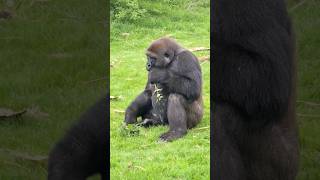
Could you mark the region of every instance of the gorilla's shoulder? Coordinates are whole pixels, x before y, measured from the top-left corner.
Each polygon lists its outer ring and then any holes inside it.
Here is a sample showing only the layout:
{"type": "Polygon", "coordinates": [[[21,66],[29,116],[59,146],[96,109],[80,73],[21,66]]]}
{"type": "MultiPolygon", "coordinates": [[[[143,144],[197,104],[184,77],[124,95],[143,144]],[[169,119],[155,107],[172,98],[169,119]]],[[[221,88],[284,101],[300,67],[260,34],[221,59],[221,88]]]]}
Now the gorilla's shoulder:
{"type": "Polygon", "coordinates": [[[179,71],[187,71],[187,72],[196,70],[200,70],[200,67],[198,59],[191,51],[186,50],[178,54],[174,63],[175,69],[179,69],[179,71]]]}

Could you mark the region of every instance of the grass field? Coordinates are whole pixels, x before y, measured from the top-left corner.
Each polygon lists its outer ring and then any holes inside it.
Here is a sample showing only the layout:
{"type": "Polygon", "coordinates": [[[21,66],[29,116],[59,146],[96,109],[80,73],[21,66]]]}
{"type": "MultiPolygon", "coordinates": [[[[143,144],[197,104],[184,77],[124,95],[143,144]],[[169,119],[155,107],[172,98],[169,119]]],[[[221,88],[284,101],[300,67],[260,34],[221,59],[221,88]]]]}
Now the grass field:
{"type": "Polygon", "coordinates": [[[13,13],[13,19],[0,19],[0,108],[9,108],[16,110],[31,108],[34,113],[25,115],[18,119],[0,120],[0,180],[27,180],[46,179],[46,163],[28,160],[26,154],[32,156],[46,156],[53,145],[63,134],[68,127],[80,114],[106,91],[106,80],[91,81],[106,76],[106,19],[106,10],[105,1],[57,0],[16,0],[13,7],[8,7],[5,0],[0,0],[0,10],[10,9],[13,13]]]}
{"type": "MultiPolygon", "coordinates": [[[[171,143],[158,143],[158,136],[168,130],[167,126],[148,128],[150,129],[140,128],[140,136],[132,137],[122,137],[119,132],[119,128],[124,119],[124,113],[122,113],[130,103],[145,87],[147,71],[145,69],[146,58],[145,55],[145,50],[152,41],[163,36],[169,35],[177,39],[178,42],[187,48],[200,47],[210,47],[209,15],[210,11],[208,0],[200,1],[194,5],[195,1],[174,1],[162,0],[160,1],[139,1],[141,8],[145,9],[147,13],[144,18],[131,22],[124,22],[112,21],[111,30],[111,62],[112,66],[111,71],[111,95],[121,99],[111,102],[111,179],[204,179],[209,179],[210,155],[209,115],[210,79],[210,63],[206,62],[201,65],[204,83],[203,88],[203,94],[205,110],[204,118],[197,128],[208,127],[202,130],[193,129],[184,138],[171,143]]],[[[196,55],[201,56],[208,55],[208,52],[197,53],[196,55]]]]}
{"type": "Polygon", "coordinates": [[[301,153],[300,160],[300,170],[298,180],[316,180],[320,179],[320,110],[320,50],[320,1],[314,0],[305,0],[297,6],[297,1],[290,3],[290,13],[292,16],[295,29],[297,36],[298,64],[298,86],[297,109],[300,132],[300,148],[301,153]]]}

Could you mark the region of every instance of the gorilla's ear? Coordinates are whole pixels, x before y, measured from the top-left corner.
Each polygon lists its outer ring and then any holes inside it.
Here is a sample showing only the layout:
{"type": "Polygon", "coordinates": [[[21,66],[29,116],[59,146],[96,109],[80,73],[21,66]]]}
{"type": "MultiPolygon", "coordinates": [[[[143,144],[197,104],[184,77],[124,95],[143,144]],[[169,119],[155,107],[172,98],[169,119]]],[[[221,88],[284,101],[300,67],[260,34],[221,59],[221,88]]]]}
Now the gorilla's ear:
{"type": "Polygon", "coordinates": [[[169,63],[174,59],[175,53],[173,49],[168,49],[164,55],[166,59],[169,59],[169,63]]]}
{"type": "Polygon", "coordinates": [[[173,61],[175,53],[174,52],[172,49],[167,49],[167,50],[163,55],[163,65],[166,66],[168,65],[173,61]]]}

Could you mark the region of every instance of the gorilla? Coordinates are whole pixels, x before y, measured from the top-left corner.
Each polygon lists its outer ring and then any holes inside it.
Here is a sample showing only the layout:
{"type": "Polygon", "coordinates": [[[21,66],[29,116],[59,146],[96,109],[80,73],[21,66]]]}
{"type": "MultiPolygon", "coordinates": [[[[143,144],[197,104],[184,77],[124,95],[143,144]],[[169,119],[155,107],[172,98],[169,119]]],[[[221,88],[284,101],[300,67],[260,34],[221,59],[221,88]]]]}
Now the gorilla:
{"type": "Polygon", "coordinates": [[[142,117],[142,122],[139,124],[145,127],[153,125],[162,125],[169,124],[169,131],[160,136],[160,140],[165,141],[172,141],[181,137],[187,133],[187,129],[195,127],[200,121],[203,115],[202,86],[202,78],[201,69],[197,58],[189,51],[183,48],[176,42],[172,39],[168,38],[162,38],[153,42],[146,51],[147,61],[146,68],[148,72],[148,78],[146,86],[143,92],[139,94],[126,110],[125,115],[125,124],[132,124],[137,122],[137,117],[142,117]]]}
{"type": "Polygon", "coordinates": [[[108,131],[109,125],[108,121],[109,117],[108,110],[109,112],[109,94],[95,104],[86,112],[81,116],[79,120],[54,147],[50,153],[48,165],[48,180],[83,180],[92,175],[99,173],[102,180],[106,180],[108,172],[107,161],[107,155],[109,148],[109,135],[108,131]]]}
{"type": "Polygon", "coordinates": [[[212,66],[211,100],[213,108],[211,118],[212,127],[211,131],[213,139],[212,162],[213,179],[220,180],[294,180],[297,174],[298,164],[298,133],[295,112],[295,86],[296,79],[295,44],[294,35],[284,0],[266,0],[262,1],[252,0],[237,1],[233,0],[213,0],[211,4],[212,13],[211,18],[211,56],[213,57],[212,66]]]}

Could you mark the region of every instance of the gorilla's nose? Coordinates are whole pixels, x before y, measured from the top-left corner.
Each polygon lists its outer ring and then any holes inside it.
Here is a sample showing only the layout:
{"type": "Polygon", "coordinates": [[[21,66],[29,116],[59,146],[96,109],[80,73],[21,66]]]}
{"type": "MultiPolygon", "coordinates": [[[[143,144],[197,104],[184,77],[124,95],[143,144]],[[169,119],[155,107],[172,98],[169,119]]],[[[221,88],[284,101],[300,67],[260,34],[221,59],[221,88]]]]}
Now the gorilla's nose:
{"type": "Polygon", "coordinates": [[[146,66],[146,70],[149,71],[151,70],[152,64],[149,62],[147,62],[146,66]]]}

